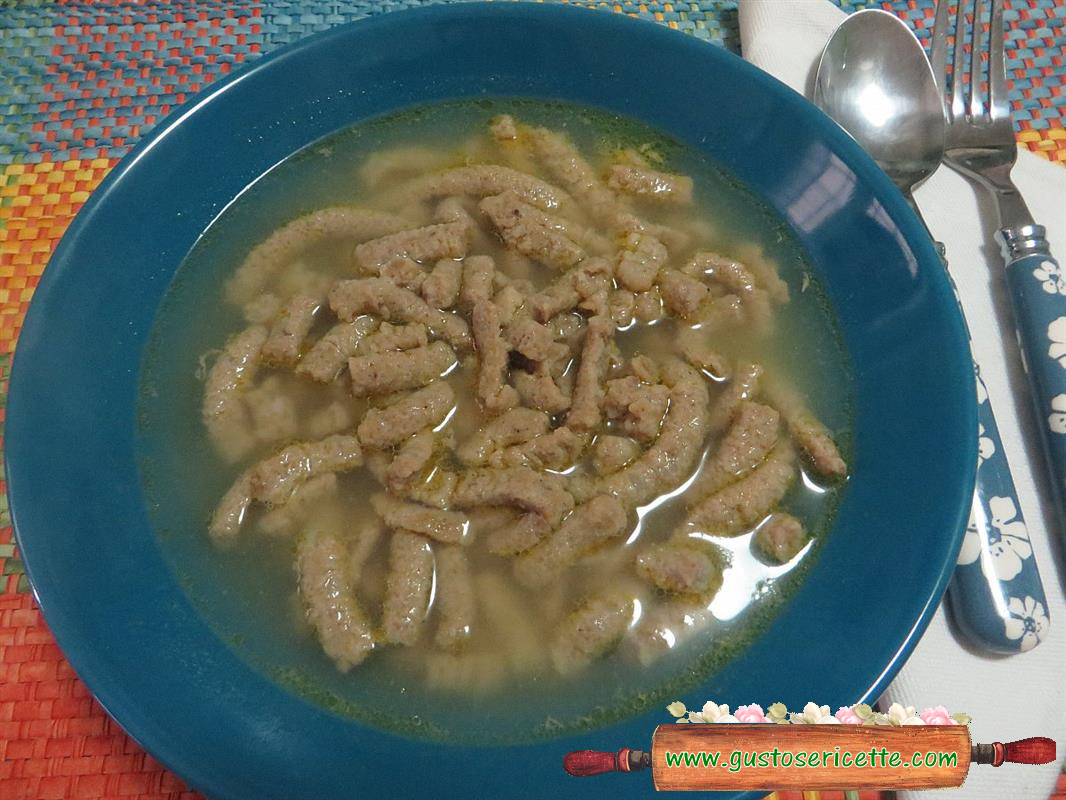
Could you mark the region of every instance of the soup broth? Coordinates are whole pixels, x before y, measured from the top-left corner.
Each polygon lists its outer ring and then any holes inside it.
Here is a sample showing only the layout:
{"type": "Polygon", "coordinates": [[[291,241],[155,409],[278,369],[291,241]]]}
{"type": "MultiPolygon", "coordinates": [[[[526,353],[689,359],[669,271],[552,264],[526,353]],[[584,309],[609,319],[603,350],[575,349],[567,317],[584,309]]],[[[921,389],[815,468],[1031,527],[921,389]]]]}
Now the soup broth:
{"type": "Polygon", "coordinates": [[[161,306],[142,369],[139,440],[143,481],[163,549],[202,616],[254,669],[333,711],[411,735],[469,741],[524,741],[606,723],[659,703],[723,666],[762,628],[800,580],[827,531],[847,474],[848,394],[846,360],[818,286],[786,228],[742,188],[696,153],[641,125],[590,109],[530,101],[489,100],[438,105],[361,124],[301,150],[263,175],[217,217],[182,264],[161,306]]]}

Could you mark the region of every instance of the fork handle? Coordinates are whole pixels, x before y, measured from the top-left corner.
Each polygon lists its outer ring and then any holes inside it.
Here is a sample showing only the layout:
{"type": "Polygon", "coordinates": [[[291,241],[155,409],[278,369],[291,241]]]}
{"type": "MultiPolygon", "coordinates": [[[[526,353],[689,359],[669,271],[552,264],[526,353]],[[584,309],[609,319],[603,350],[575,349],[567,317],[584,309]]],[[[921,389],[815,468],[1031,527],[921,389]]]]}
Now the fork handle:
{"type": "Polygon", "coordinates": [[[1053,489],[1053,498],[1059,515],[1060,533],[1066,524],[1066,274],[1051,254],[1042,225],[1001,228],[997,234],[1006,264],[1006,279],[1012,303],[1017,337],[1021,350],[1023,367],[1028,377],[1053,489]]]}
{"type": "MultiPolygon", "coordinates": [[[[948,593],[948,604],[956,624],[971,642],[990,653],[1011,654],[1027,651],[1038,645],[1046,633],[1046,617],[1030,631],[1017,613],[1019,602],[1024,612],[1027,597],[1047,610],[1047,603],[1035,558],[1031,548],[1015,486],[992,406],[975,356],[974,368],[978,394],[979,453],[974,494],[969,521],[948,593]]],[[[934,242],[944,264],[948,266],[944,245],[934,242]]],[[[957,287],[948,271],[948,277],[962,313],[957,287]]]]}

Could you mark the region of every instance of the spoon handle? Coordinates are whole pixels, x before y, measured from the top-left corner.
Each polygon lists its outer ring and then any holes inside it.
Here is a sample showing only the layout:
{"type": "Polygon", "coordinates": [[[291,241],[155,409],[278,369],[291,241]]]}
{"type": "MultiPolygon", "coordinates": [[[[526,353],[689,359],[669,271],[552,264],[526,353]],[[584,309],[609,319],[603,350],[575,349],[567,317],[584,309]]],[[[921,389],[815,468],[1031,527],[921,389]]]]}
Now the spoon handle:
{"type": "MultiPolygon", "coordinates": [[[[997,424],[976,359],[974,365],[978,397],[978,458],[976,484],[970,518],[950,588],[949,603],[955,623],[972,642],[991,652],[1011,654],[1030,650],[1046,637],[1048,629],[1047,602],[997,424]]],[[[958,292],[949,273],[949,279],[958,299],[958,292]]],[[[944,258],[943,246],[937,247],[944,258]]]]}

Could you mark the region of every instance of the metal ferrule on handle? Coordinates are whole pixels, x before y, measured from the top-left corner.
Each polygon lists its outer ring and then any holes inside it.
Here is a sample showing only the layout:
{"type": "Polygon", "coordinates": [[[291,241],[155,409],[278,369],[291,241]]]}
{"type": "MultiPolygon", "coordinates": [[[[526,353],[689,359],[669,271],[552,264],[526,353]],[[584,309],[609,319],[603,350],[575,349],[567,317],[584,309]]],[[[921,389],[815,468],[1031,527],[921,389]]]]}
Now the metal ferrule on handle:
{"type": "Polygon", "coordinates": [[[1042,439],[1061,531],[1066,522],[1066,274],[1051,254],[1043,226],[1028,224],[1016,227],[1005,227],[997,233],[1006,264],[1006,279],[1012,303],[1017,336],[1037,415],[1037,426],[1042,439]]]}
{"type": "Polygon", "coordinates": [[[998,230],[997,238],[1000,243],[1005,261],[1008,265],[1012,262],[1030,255],[1041,255],[1050,257],[1050,247],[1046,237],[1046,229],[1042,226],[1034,223],[1021,225],[1016,227],[1005,227],[998,230]]]}

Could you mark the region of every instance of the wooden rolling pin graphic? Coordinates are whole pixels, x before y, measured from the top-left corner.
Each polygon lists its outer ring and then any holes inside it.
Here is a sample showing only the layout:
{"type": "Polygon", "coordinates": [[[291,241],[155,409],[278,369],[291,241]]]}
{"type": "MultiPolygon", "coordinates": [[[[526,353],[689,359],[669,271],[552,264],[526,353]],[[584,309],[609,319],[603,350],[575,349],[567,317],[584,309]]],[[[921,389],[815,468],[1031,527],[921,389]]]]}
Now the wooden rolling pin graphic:
{"type": "Polygon", "coordinates": [[[868,726],[737,724],[660,725],[654,733],[651,752],[623,748],[616,753],[585,750],[568,753],[563,760],[564,770],[572,776],[585,777],[612,772],[638,772],[650,767],[656,790],[713,790],[746,789],[780,790],[923,789],[962,786],[971,764],[1044,764],[1055,760],[1056,747],[1053,739],[1037,737],[1009,743],[971,744],[968,726],[868,726]]]}

